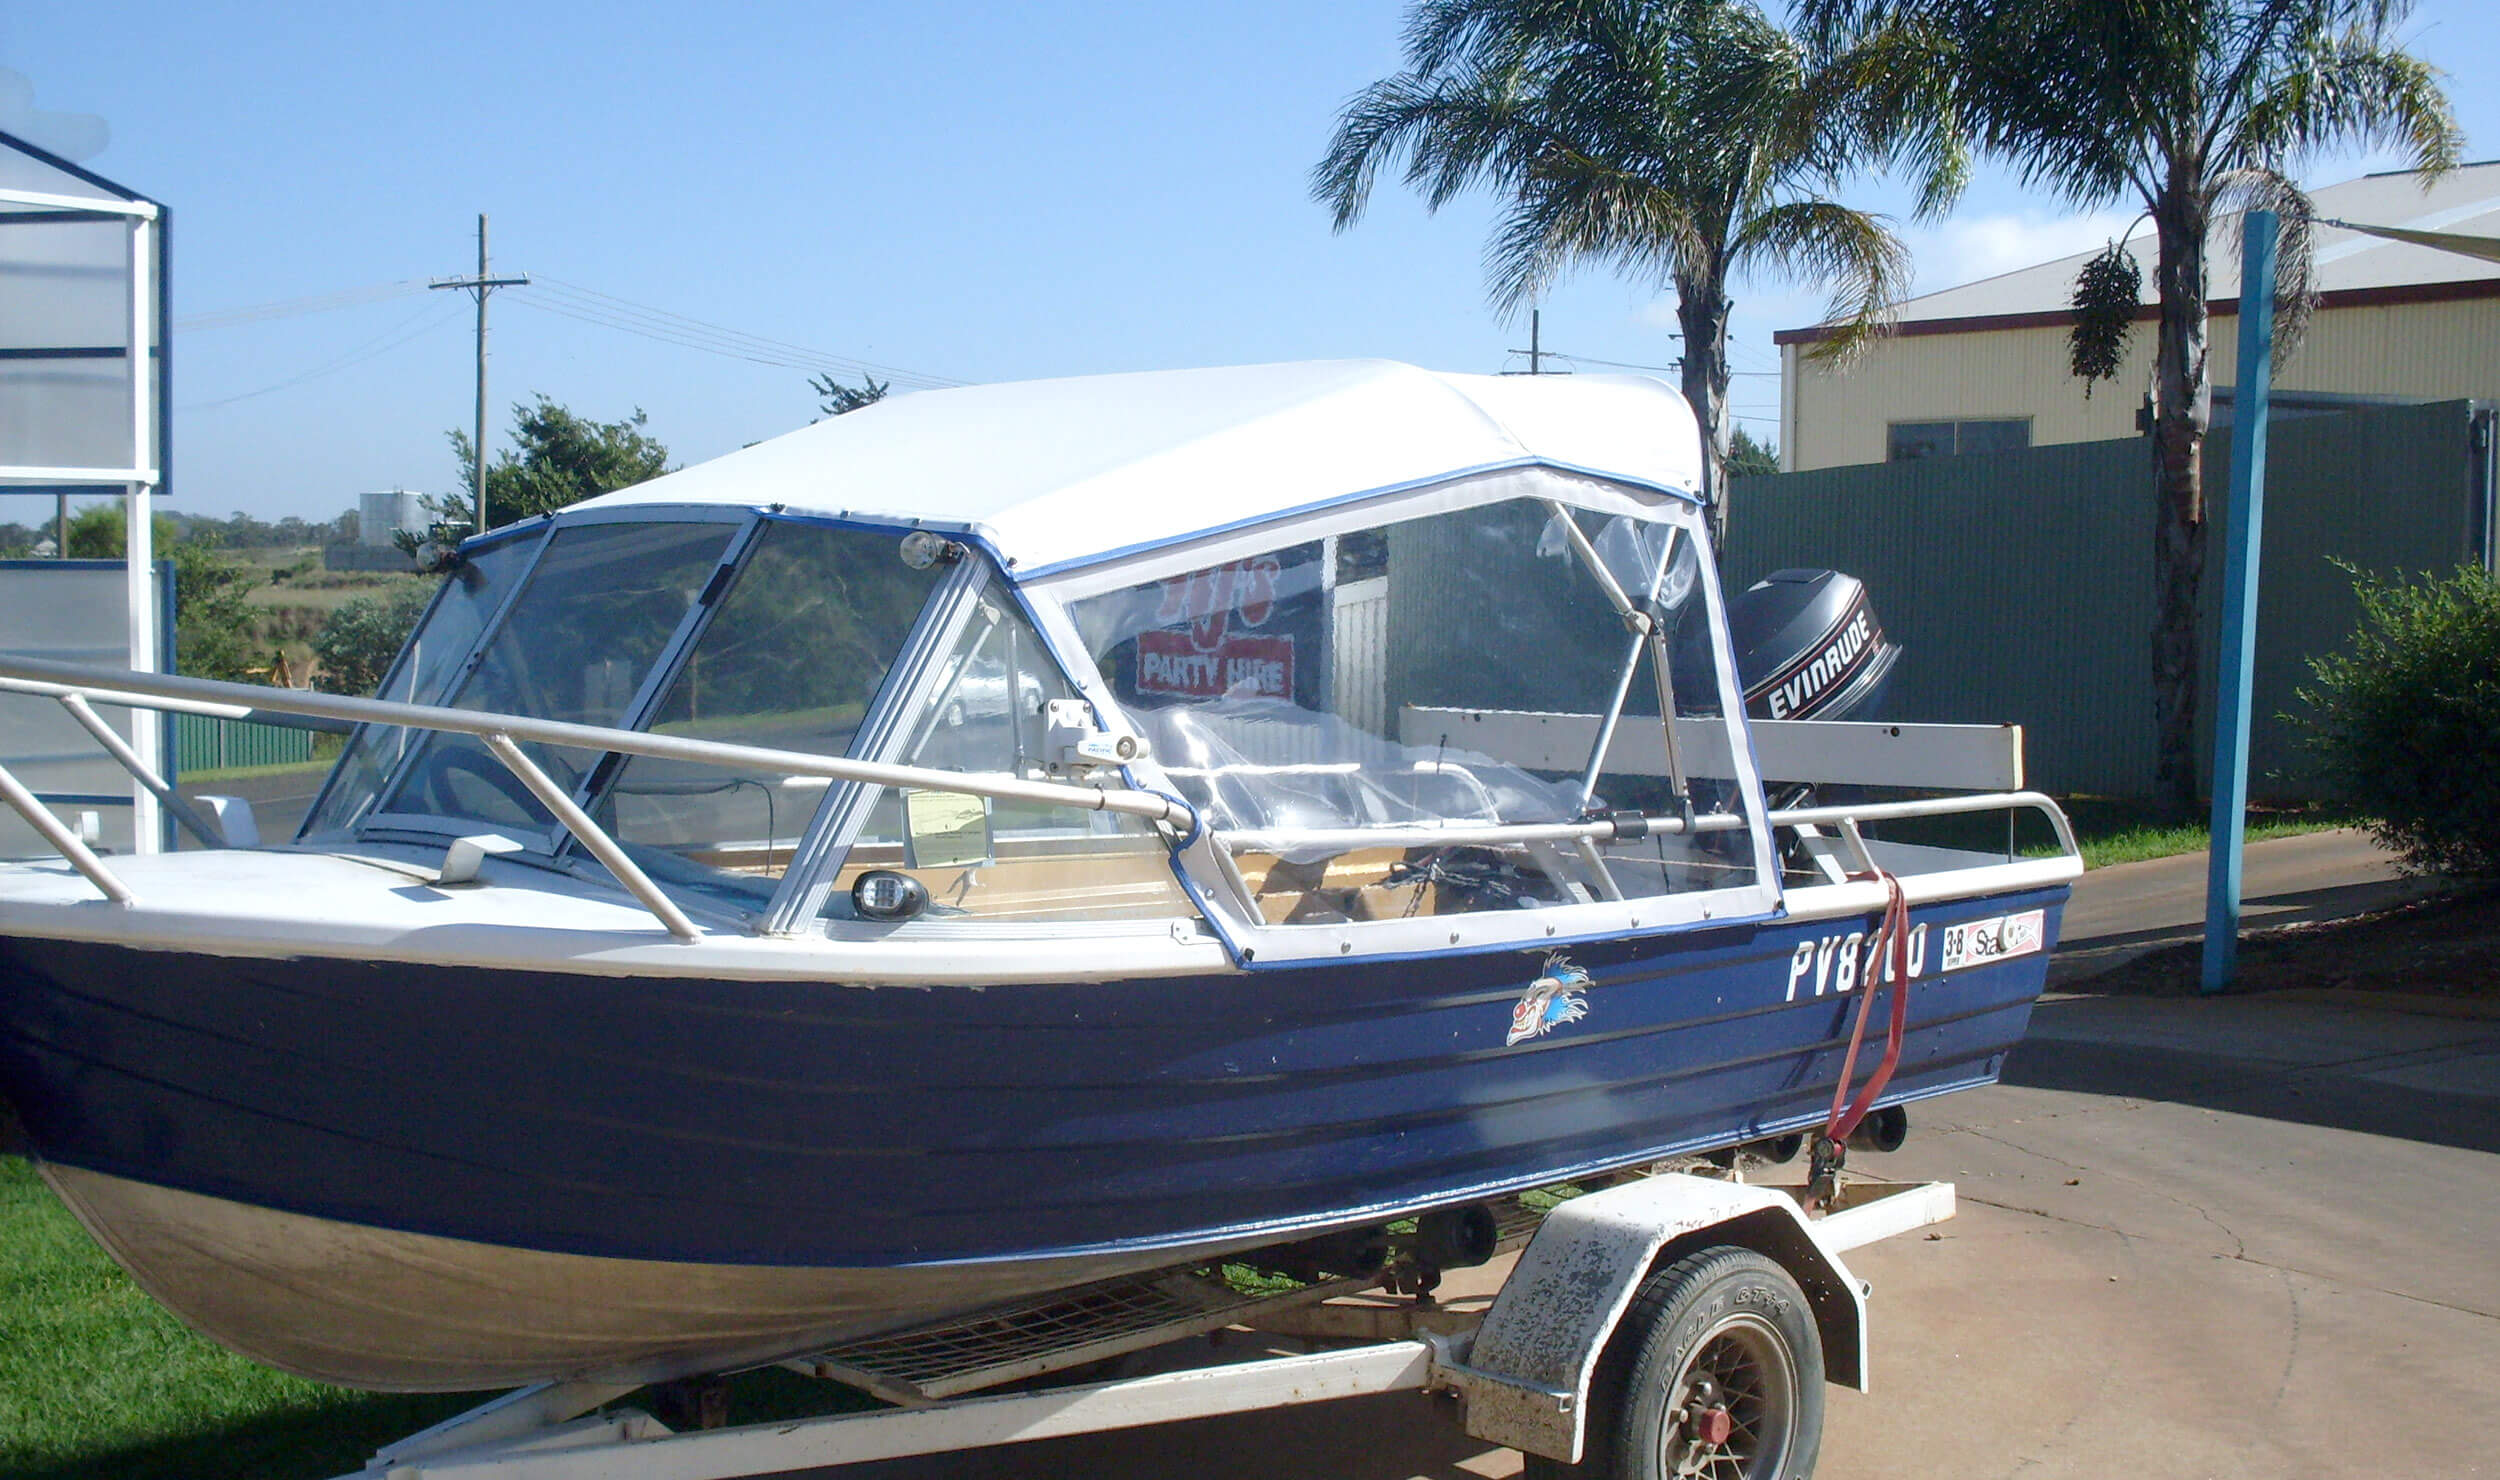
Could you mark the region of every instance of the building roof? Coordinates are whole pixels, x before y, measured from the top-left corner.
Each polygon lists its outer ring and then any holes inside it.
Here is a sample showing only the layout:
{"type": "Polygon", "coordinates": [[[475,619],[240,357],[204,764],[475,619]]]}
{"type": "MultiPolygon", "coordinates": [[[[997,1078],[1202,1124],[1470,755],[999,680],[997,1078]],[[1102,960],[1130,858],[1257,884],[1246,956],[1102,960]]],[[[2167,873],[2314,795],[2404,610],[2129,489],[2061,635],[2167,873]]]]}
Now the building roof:
{"type": "Polygon", "coordinates": [[[1495,468],[1546,464],[1690,496],[1699,484],[1698,432],[1681,394],[1661,380],[1635,375],[1508,377],[1438,373],[1383,360],[1342,360],[1128,374],[973,386],[900,395],[582,505],[728,504],[964,526],[980,533],[1023,574],[1092,562],[1117,551],[1167,544],[1307,508],[1495,468]]]}
{"type": "MultiPolygon", "coordinates": [[[[2500,296],[2500,263],[2320,225],[2315,240],[2316,285],[2328,307],[2434,298],[2500,296]]],[[[2311,192],[2317,216],[2364,224],[2482,236],[2500,236],[2500,160],[2459,166],[2425,188],[2418,172],[2400,171],[2369,175],[2311,192]]],[[[1901,333],[1962,332],[2071,323],[2070,301],[2077,274],[2097,248],[1904,301],[1896,311],[1901,333]]],[[[2207,270],[2209,303],[2217,309],[2235,311],[2239,270],[2235,213],[2218,219],[2210,239],[2207,270]]],[[[2156,304],[2155,242],[2147,229],[2127,243],[2141,270],[2145,306],[2156,304]]],[[[1780,331],[1777,343],[1809,342],[1826,336],[1827,326],[1780,331]]]]}

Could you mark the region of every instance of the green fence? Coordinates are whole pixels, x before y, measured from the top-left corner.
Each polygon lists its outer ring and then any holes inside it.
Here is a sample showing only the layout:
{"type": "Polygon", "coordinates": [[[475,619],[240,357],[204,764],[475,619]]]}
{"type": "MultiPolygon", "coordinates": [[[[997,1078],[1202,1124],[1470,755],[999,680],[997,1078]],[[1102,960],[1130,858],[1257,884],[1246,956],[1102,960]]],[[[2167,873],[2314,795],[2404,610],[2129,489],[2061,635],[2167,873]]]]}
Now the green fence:
{"type": "Polygon", "coordinates": [[[307,763],[314,759],[312,731],[188,714],[174,715],[178,775],[208,770],[307,763]]]}
{"type": "MultiPolygon", "coordinates": [[[[2155,492],[2149,439],[2132,439],[1748,478],[1732,485],[1724,574],[1731,592],[1780,567],[1834,567],[1864,579],[1887,631],[1907,648],[1883,718],[1917,722],[2015,722],[2024,725],[2032,783],[2057,791],[2138,797],[2153,791],[2154,742],[2150,653],[2155,492]]],[[[2343,562],[2381,574],[2441,570],[2490,558],[2491,410],[2457,401],[2277,420],[2270,429],[2251,761],[2253,793],[2284,799],[2311,795],[2292,712],[2309,656],[2336,648],[2359,615],[2343,562]]],[[[2210,436],[2204,466],[2211,532],[2202,616],[2200,721],[2209,729],[2230,439],[2210,436]]]]}

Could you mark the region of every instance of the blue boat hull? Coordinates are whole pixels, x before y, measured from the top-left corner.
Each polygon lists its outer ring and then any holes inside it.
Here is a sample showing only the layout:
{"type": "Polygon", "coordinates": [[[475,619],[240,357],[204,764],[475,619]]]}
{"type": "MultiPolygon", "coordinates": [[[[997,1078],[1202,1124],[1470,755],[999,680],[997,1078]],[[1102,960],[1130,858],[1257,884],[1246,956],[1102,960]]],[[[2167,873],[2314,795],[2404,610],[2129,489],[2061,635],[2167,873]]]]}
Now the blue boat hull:
{"type": "MultiPolygon", "coordinates": [[[[1574,1011],[1520,1006],[1558,966],[1538,951],[1131,981],[954,988],[620,977],[179,954],[22,937],[0,942],[0,1082],[39,1157],[82,1175],[334,1224],[547,1255],[696,1267],[866,1271],[1147,1267],[1748,1139],[1818,1121],[1828,1108],[1860,991],[1840,992],[1864,920],[1730,926],[1572,948],[1574,1011]]],[[[1932,942],[1953,923],[2042,910],[2040,950],[1948,972],[1932,943],[1910,993],[1910,1034],[1887,1103],[1991,1081],[2027,1025],[2066,893],[2059,889],[1954,901],[1916,911],[1932,942]]],[[[461,1386],[455,1363],[418,1380],[298,1357],[281,1363],[372,1386],[461,1386]]]]}

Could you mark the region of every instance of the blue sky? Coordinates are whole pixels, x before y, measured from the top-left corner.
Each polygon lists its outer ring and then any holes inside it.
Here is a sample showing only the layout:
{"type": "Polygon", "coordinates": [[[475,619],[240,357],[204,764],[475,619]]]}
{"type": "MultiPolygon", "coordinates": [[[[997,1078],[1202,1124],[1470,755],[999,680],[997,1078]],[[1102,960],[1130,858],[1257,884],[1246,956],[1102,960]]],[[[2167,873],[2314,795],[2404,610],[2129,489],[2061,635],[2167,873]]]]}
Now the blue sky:
{"type": "MultiPolygon", "coordinates": [[[[968,381],[1312,357],[1378,355],[1463,371],[1517,368],[1528,331],[1489,309],[1479,257],[1491,208],[1471,200],[1429,217],[1401,188],[1384,187],[1361,226],[1336,236],[1305,184],[1346,96],[1397,67],[1402,5],[1386,0],[1189,5],[487,4],[233,5],[16,0],[0,13],[0,65],[31,80],[38,109],[102,116],[111,142],[86,164],[173,207],[178,506],[328,518],[366,489],[447,489],[456,474],[442,432],[470,421],[472,351],[465,297],[411,286],[473,266],[475,213],[492,213],[495,263],[547,280],[495,299],[491,388],[497,408],[539,391],[603,419],[641,407],[680,461],[700,460],[805,423],[815,408],[802,370],[707,354],[581,319],[600,296],[935,380],[968,381]],[[183,329],[183,319],[367,288],[352,306],[183,329]]],[[[1989,176],[1946,222],[1905,225],[1928,290],[2097,244],[2132,213],[2084,215],[1989,176]]],[[[1545,344],[1595,359],[1664,366],[1676,357],[1671,300],[1659,285],[1590,271],[1546,301],[1545,344]]],[[[2448,73],[2473,159],[2500,153],[2500,26],[2486,0],[2429,0],[2402,33],[2448,73]]],[[[1761,435],[1776,428],[1774,330],[1813,321],[1820,296],[1777,283],[1738,293],[1735,409],[1761,435]]],[[[1900,188],[1864,180],[1844,192],[1853,203],[1900,212],[1900,188]]],[[[2311,162],[2313,185],[2386,165],[2357,156],[2311,162]]]]}

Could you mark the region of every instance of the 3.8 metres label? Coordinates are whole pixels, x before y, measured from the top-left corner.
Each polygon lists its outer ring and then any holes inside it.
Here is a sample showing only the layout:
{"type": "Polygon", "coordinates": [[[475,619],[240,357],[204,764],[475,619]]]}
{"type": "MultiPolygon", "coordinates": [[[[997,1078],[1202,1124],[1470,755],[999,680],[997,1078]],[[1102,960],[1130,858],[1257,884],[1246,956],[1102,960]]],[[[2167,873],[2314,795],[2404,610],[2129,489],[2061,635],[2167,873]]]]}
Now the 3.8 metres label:
{"type": "Polygon", "coordinates": [[[1971,966],[1980,966],[2041,951],[2045,932],[2045,910],[2032,911],[1972,921],[1945,927],[1942,942],[1942,969],[1949,972],[1971,966]]]}

